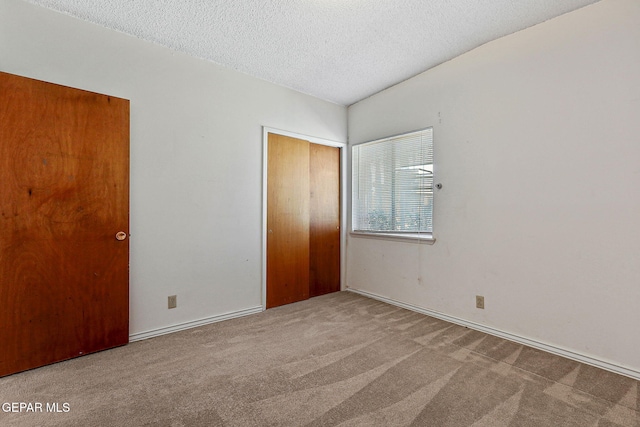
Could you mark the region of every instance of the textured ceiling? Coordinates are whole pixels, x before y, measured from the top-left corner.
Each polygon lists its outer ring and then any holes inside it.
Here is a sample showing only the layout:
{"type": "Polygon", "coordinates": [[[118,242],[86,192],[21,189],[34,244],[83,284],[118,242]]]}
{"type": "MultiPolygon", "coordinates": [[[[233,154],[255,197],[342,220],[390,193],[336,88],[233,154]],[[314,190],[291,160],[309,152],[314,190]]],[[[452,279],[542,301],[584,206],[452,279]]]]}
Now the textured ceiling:
{"type": "Polygon", "coordinates": [[[26,0],[34,3],[208,60],[256,77],[343,105],[349,105],[496,38],[512,33],[600,0],[26,0]]]}

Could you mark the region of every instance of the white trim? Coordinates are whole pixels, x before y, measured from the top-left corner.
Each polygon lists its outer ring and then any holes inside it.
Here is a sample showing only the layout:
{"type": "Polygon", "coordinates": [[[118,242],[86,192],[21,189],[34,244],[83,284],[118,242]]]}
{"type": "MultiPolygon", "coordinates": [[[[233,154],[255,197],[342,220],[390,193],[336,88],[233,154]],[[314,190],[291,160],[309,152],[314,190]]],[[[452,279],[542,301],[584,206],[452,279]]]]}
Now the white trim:
{"type": "Polygon", "coordinates": [[[155,337],[175,332],[193,328],[230,319],[246,316],[259,313],[263,311],[262,305],[237,311],[209,317],[193,321],[186,322],[170,326],[133,334],[129,336],[129,342],[133,342],[155,337]]]}
{"type": "Polygon", "coordinates": [[[307,135],[288,131],[269,127],[263,126],[263,138],[267,136],[268,133],[271,133],[294,138],[308,141],[309,142],[321,145],[324,145],[341,148],[345,148],[347,144],[346,143],[330,140],[307,135]]]}
{"type": "Polygon", "coordinates": [[[378,239],[383,239],[401,241],[406,241],[425,244],[432,245],[436,242],[436,240],[431,233],[409,233],[405,234],[399,233],[377,232],[379,233],[370,232],[352,231],[349,233],[352,237],[378,239]]]}
{"type": "Polygon", "coordinates": [[[268,160],[268,134],[271,133],[290,137],[307,141],[316,144],[340,148],[340,246],[340,269],[341,273],[340,286],[343,291],[346,281],[346,250],[347,210],[347,144],[345,143],[325,139],[263,126],[263,162],[262,195],[262,307],[266,310],[266,283],[267,277],[266,273],[267,263],[266,259],[267,251],[267,192],[268,160]]]}
{"type": "Polygon", "coordinates": [[[609,371],[635,379],[640,381],[640,371],[629,368],[610,362],[592,357],[563,348],[541,342],[470,321],[459,318],[428,309],[401,302],[366,291],[349,288],[348,291],[406,309],[440,319],[445,321],[476,330],[534,348],[579,362],[609,371]]]}
{"type": "Polygon", "coordinates": [[[384,137],[378,139],[352,144],[352,148],[357,146],[381,143],[389,140],[396,139],[412,134],[425,131],[429,129],[433,130],[434,126],[426,126],[428,127],[421,128],[406,132],[384,137]]]}

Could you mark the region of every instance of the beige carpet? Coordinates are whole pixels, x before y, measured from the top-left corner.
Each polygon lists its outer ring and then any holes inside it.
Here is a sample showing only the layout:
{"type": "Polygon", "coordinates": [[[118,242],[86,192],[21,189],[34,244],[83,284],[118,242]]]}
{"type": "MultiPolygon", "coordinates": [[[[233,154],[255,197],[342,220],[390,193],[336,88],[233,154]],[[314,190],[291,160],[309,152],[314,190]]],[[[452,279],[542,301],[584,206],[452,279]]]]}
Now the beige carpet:
{"type": "Polygon", "coordinates": [[[409,426],[640,426],[640,389],[637,381],[347,292],[340,292],[241,318],[167,335],[0,379],[0,403],[22,402],[43,404],[42,412],[0,413],[0,426],[409,426]],[[56,404],[59,412],[47,412],[46,404],[56,404]]]}

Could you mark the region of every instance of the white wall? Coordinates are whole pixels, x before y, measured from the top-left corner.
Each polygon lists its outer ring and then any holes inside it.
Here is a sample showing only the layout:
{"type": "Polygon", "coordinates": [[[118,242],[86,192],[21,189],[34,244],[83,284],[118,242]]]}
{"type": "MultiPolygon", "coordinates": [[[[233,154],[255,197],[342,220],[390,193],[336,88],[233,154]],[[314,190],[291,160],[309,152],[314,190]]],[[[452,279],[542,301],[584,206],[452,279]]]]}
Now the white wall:
{"type": "Polygon", "coordinates": [[[349,143],[354,144],[429,126],[434,126],[436,181],[443,184],[434,201],[434,246],[349,237],[347,259],[347,286],[573,352],[626,369],[628,374],[640,377],[640,189],[640,3],[636,0],[606,0],[487,44],[350,107],[349,112],[349,143]],[[484,295],[486,310],[475,309],[475,295],[484,295]]]}
{"type": "Polygon", "coordinates": [[[133,335],[188,322],[261,306],[262,125],[337,141],[346,141],[346,108],[267,83],[195,58],[17,0],[0,0],[0,70],[29,77],[120,97],[131,99],[131,284],[131,331],[133,335]],[[178,309],[167,310],[167,295],[178,295],[178,309]]]}

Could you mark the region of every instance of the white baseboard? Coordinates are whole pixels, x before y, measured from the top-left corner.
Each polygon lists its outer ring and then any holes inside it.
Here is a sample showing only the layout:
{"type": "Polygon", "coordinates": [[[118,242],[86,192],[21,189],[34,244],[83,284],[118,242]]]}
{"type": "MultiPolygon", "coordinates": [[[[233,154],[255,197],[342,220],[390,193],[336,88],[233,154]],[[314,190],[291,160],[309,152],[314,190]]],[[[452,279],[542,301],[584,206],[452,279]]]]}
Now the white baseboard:
{"type": "Polygon", "coordinates": [[[369,292],[350,288],[346,291],[348,291],[393,305],[423,314],[476,330],[534,348],[606,370],[635,379],[640,381],[640,371],[629,368],[559,347],[541,342],[466,320],[451,316],[432,310],[401,302],[369,292]]]}
{"type": "Polygon", "coordinates": [[[263,307],[260,306],[250,308],[233,312],[209,317],[193,321],[186,322],[170,326],[132,334],[129,337],[129,342],[134,342],[171,333],[205,325],[231,319],[259,313],[263,311],[263,307]]]}

